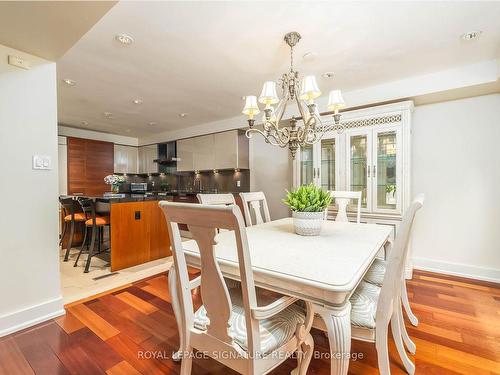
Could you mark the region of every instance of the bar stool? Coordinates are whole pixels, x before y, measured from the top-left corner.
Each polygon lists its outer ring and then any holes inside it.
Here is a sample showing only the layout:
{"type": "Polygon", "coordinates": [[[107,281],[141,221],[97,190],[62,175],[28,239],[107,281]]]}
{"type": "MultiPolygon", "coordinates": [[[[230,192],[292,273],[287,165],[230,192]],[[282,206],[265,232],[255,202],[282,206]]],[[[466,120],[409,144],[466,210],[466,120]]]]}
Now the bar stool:
{"type": "Polygon", "coordinates": [[[71,248],[72,248],[75,226],[76,223],[84,223],[87,219],[85,215],[82,211],[80,206],[76,200],[72,197],[66,197],[60,196],[59,201],[62,207],[63,213],[63,228],[60,241],[61,246],[67,231],[68,225],[70,226],[69,239],[67,244],[64,258],[64,262],[68,261],[71,248]]]}
{"type": "Polygon", "coordinates": [[[78,266],[78,261],[86,244],[88,251],[88,259],[87,257],[84,273],[88,273],[90,265],[91,259],[96,253],[94,250],[97,235],[98,249],[97,253],[101,253],[101,242],[103,242],[103,231],[105,226],[110,226],[110,221],[109,216],[101,216],[96,214],[96,203],[94,199],[84,198],[78,200],[86,217],[85,224],[85,233],[83,242],[78,255],[75,261],[74,267],[78,266]],[[91,229],[91,237],[90,248],[87,241],[88,237],[87,233],[91,229]]]}

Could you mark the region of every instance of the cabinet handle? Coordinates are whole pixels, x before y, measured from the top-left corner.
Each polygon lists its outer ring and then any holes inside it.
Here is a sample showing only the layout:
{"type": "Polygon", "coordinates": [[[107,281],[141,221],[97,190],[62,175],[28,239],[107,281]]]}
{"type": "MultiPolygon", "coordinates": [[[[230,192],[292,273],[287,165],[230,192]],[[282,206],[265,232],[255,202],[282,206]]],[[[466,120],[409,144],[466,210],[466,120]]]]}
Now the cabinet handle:
{"type": "Polygon", "coordinates": [[[374,178],[375,176],[376,178],[376,165],[374,165],[373,168],[373,174],[372,172],[374,178]]]}
{"type": "Polygon", "coordinates": [[[313,168],[313,179],[316,178],[316,168],[313,168]]]}
{"type": "Polygon", "coordinates": [[[370,166],[367,166],[367,177],[370,178],[370,166]]]}

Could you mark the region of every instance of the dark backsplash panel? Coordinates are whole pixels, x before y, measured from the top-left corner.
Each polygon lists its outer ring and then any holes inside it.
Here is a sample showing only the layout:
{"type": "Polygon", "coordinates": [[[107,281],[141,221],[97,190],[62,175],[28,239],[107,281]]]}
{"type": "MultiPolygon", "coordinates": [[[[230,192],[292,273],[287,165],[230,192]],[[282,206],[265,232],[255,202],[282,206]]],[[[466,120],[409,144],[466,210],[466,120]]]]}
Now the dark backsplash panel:
{"type": "Polygon", "coordinates": [[[201,172],[197,174],[187,172],[165,173],[158,175],[144,176],[146,175],[126,175],[126,182],[119,187],[121,192],[130,192],[130,183],[135,182],[148,182],[148,190],[153,191],[192,191],[217,192],[221,193],[230,192],[246,192],[250,191],[250,170],[241,170],[237,172],[233,170],[222,170],[217,173],[209,172],[201,172]],[[237,181],[240,181],[240,187],[237,186],[237,181]]]}

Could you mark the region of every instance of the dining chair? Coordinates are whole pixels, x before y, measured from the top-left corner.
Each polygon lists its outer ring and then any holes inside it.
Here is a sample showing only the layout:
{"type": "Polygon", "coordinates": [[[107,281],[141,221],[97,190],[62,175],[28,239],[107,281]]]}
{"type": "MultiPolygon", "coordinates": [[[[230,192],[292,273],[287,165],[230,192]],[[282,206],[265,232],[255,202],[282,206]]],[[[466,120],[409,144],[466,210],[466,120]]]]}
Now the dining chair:
{"type": "MultiPolygon", "coordinates": [[[[362,193],[362,191],[329,191],[330,195],[337,205],[338,209],[335,221],[344,222],[348,222],[347,209],[348,204],[353,200],[357,200],[357,218],[355,222],[360,223],[362,193]]],[[[325,219],[327,219],[328,209],[325,212],[325,219]]]]}
{"type": "Polygon", "coordinates": [[[388,326],[390,323],[392,333],[398,353],[408,374],[415,374],[415,365],[408,357],[404,348],[407,338],[402,315],[401,296],[403,287],[404,271],[408,248],[408,242],[416,213],[424,204],[424,195],[420,194],[415,199],[405,213],[397,236],[388,254],[387,265],[381,287],[363,280],[350,298],[351,306],[351,320],[352,338],[364,341],[374,342],[376,346],[379,370],[382,375],[390,374],[390,370],[388,350],[388,326]]]}
{"type": "Polygon", "coordinates": [[[224,193],[218,194],[204,194],[198,193],[197,196],[198,200],[201,204],[212,205],[229,205],[233,204],[234,205],[236,204],[235,199],[233,194],[229,193],[223,194],[224,193]]]}
{"type": "Polygon", "coordinates": [[[181,375],[191,374],[192,352],[195,348],[241,374],[266,374],[280,364],[297,351],[299,355],[297,374],[305,375],[313,353],[314,343],[310,333],[313,317],[312,303],[308,302],[302,307],[296,298],[283,296],[271,302],[265,301],[262,294],[257,292],[254,283],[246,231],[242,214],[237,205],[198,205],[161,201],[159,205],[163,211],[172,243],[173,256],[176,275],[179,284],[178,291],[181,303],[180,326],[184,333],[185,341],[181,346],[182,353],[190,353],[182,356],[181,375]],[[228,289],[222,276],[221,270],[215,256],[216,228],[223,228],[234,232],[237,255],[242,288],[237,290],[228,289]],[[201,275],[190,281],[188,275],[186,259],[184,253],[178,223],[187,224],[200,251],[201,275]],[[203,305],[194,313],[191,290],[200,286],[203,305]],[[264,307],[260,302],[265,302],[264,307]]]}
{"type": "Polygon", "coordinates": [[[269,210],[264,192],[260,191],[261,192],[253,192],[241,193],[239,194],[242,200],[245,219],[247,226],[257,225],[271,221],[269,210]],[[252,222],[252,212],[255,219],[255,223],[252,222]],[[264,218],[262,215],[263,212],[264,218]]]}
{"type": "MultiPolygon", "coordinates": [[[[365,281],[381,287],[387,267],[387,251],[384,258],[376,258],[365,275],[363,280],[365,281]]],[[[414,327],[418,326],[418,319],[412,310],[409,301],[407,291],[406,281],[406,277],[402,279],[401,297],[401,301],[407,316],[410,322],[414,327]]],[[[409,348],[412,353],[414,352],[409,348]]]]}

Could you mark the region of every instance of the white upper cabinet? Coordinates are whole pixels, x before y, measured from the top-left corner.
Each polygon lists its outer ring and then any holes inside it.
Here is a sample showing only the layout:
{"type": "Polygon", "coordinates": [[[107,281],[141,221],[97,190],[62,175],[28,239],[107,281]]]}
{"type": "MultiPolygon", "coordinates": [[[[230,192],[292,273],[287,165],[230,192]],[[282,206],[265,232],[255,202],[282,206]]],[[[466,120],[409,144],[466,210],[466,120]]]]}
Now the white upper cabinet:
{"type": "Polygon", "coordinates": [[[158,164],[153,161],[158,159],[158,145],[154,144],[156,145],[140,146],[138,149],[138,158],[139,162],[138,173],[145,174],[154,173],[158,173],[158,164]]]}
{"type": "Polygon", "coordinates": [[[327,190],[362,191],[362,210],[365,215],[401,215],[410,201],[410,152],[411,112],[414,104],[410,101],[346,112],[343,114],[342,121],[345,127],[344,131],[327,133],[319,143],[301,149],[294,164],[294,186],[312,183],[327,190]]]}
{"type": "Polygon", "coordinates": [[[199,171],[215,169],[215,151],[214,134],[206,135],[194,138],[194,169],[199,171]]]}
{"type": "Polygon", "coordinates": [[[195,148],[194,143],[194,138],[189,138],[187,139],[178,140],[176,144],[178,161],[177,162],[177,171],[194,171],[194,152],[195,148]]]}
{"type": "Polygon", "coordinates": [[[247,169],[249,166],[248,158],[249,148],[248,140],[243,132],[236,130],[206,135],[177,141],[177,157],[180,159],[177,163],[177,171],[195,171],[231,169],[235,168],[247,169]]]}
{"type": "Polygon", "coordinates": [[[138,173],[138,148],[134,146],[130,146],[120,145],[114,144],[114,173],[127,173],[134,174],[138,173]]]}

